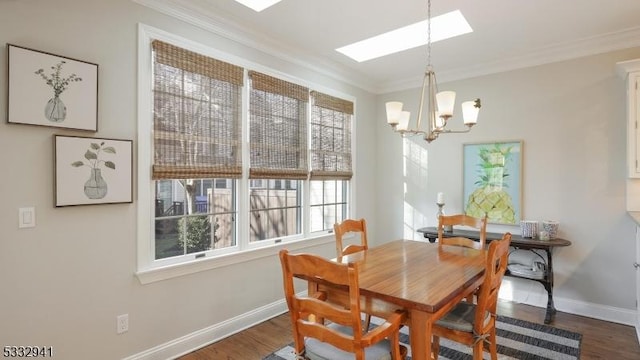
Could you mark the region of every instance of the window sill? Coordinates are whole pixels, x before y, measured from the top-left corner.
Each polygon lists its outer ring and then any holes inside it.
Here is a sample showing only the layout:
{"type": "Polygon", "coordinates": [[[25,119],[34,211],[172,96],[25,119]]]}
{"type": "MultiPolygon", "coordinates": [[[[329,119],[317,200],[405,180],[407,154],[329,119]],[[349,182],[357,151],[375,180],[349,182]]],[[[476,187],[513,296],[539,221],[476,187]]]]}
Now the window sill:
{"type": "Polygon", "coordinates": [[[242,263],[265,257],[276,255],[281,249],[286,248],[293,251],[326,244],[335,241],[333,233],[329,233],[317,237],[284,243],[280,243],[270,246],[221,256],[199,259],[185,263],[171,265],[167,266],[141,270],[135,274],[139,281],[143,285],[187,275],[223,267],[242,263]]]}

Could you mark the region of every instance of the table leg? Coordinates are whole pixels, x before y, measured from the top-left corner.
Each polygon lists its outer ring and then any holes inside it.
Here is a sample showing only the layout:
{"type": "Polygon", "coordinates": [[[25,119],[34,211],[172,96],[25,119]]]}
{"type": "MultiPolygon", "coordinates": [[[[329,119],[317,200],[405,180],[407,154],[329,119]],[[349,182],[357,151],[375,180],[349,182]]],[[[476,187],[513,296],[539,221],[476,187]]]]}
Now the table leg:
{"type": "Polygon", "coordinates": [[[548,293],[548,299],[546,313],[544,323],[549,325],[553,320],[556,311],[553,300],[553,288],[554,280],[552,258],[552,254],[551,249],[545,249],[547,256],[548,261],[547,268],[546,280],[544,284],[545,289],[548,293]]]}
{"type": "Polygon", "coordinates": [[[431,317],[428,313],[416,310],[411,310],[409,315],[410,325],[409,332],[410,336],[411,356],[413,360],[423,360],[432,359],[431,354],[431,336],[432,330],[431,317]]]}

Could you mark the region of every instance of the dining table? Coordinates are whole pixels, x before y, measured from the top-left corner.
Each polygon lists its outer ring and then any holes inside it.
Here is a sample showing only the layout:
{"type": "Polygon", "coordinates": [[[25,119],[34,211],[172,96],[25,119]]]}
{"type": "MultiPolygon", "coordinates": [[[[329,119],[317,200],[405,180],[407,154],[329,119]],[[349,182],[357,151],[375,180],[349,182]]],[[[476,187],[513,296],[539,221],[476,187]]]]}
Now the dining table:
{"type": "MultiPolygon", "coordinates": [[[[459,302],[480,286],[484,278],[486,250],[478,250],[456,246],[432,244],[424,241],[406,240],[393,240],[360,252],[334,259],[343,263],[358,263],[359,288],[365,312],[370,305],[372,312],[375,316],[375,308],[381,309],[381,303],[407,312],[411,354],[413,360],[422,360],[431,359],[431,349],[432,327],[435,322],[450,310],[459,302]]],[[[309,283],[309,292],[319,291],[318,284],[309,283]]],[[[338,294],[346,289],[333,289],[328,293],[338,294]]]]}

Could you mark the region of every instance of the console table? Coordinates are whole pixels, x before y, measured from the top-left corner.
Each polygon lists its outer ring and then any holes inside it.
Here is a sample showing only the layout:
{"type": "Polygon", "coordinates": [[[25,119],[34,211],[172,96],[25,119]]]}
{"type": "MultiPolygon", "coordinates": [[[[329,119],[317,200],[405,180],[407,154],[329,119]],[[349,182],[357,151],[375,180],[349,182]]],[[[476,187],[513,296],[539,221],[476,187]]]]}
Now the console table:
{"type": "MultiPolygon", "coordinates": [[[[516,234],[512,234],[511,246],[517,249],[530,250],[543,250],[547,255],[547,263],[545,269],[545,273],[543,279],[536,279],[518,275],[512,274],[508,271],[505,275],[537,281],[543,285],[548,294],[548,299],[545,319],[543,323],[548,324],[552,322],[556,311],[553,300],[553,289],[554,277],[552,264],[552,250],[556,247],[562,247],[571,245],[570,240],[561,239],[557,238],[548,240],[543,240],[524,238],[516,234]]],[[[479,241],[479,231],[455,229],[454,227],[453,231],[444,232],[444,237],[464,237],[479,241]]],[[[436,241],[438,237],[438,232],[436,227],[426,227],[416,230],[420,233],[432,243],[436,241]]],[[[497,240],[502,239],[504,233],[492,233],[486,232],[486,239],[487,243],[493,240],[497,240]]]]}

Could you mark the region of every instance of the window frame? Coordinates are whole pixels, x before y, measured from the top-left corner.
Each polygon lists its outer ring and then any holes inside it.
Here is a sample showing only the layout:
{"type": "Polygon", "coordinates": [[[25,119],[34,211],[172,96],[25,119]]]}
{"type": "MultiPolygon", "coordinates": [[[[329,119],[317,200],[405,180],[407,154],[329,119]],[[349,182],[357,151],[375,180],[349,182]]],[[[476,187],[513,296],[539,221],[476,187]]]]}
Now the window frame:
{"type": "MultiPolygon", "coordinates": [[[[137,137],[138,161],[137,242],[137,267],[136,276],[142,284],[146,284],[185,275],[240,263],[277,254],[279,250],[285,247],[293,251],[306,249],[334,242],[332,229],[310,232],[310,192],[309,179],[301,181],[300,191],[302,204],[301,220],[302,233],[298,235],[264,240],[252,243],[249,238],[249,181],[249,156],[248,145],[249,87],[247,83],[247,69],[258,71],[351,101],[356,105],[356,98],[287,75],[261,65],[144,24],[138,24],[138,133],[137,137]],[[206,254],[197,258],[192,254],[156,260],[155,255],[154,236],[155,182],[151,178],[153,132],[153,107],[151,42],[156,39],[245,68],[245,84],[242,90],[242,101],[243,177],[237,180],[236,193],[237,208],[236,231],[236,245],[225,249],[217,249],[213,255],[210,251],[197,254],[206,254]]],[[[347,214],[355,214],[355,173],[347,185],[347,214]]],[[[352,118],[351,150],[353,163],[355,167],[355,142],[356,114],[352,118]]],[[[311,112],[308,108],[307,121],[309,121],[311,112]]],[[[307,129],[308,137],[311,132],[307,129]]]]}
{"type": "MultiPolygon", "coordinates": [[[[323,212],[328,207],[335,207],[336,212],[334,215],[337,219],[337,208],[340,207],[344,217],[342,220],[346,219],[349,213],[350,205],[349,201],[351,192],[350,185],[350,181],[333,179],[334,180],[309,180],[309,187],[311,182],[318,182],[322,183],[322,203],[312,203],[310,200],[308,205],[310,213],[315,208],[322,208],[323,212]],[[343,186],[339,191],[336,185],[335,187],[335,198],[331,201],[326,201],[326,182],[331,182],[336,182],[341,181],[343,186]],[[339,193],[342,201],[337,200],[339,193]]],[[[314,230],[310,229],[310,233],[332,230],[330,229],[314,230]]],[[[322,223],[326,222],[323,213],[322,223]]],[[[311,218],[309,224],[310,228],[312,224],[311,218]]],[[[311,190],[310,188],[309,194],[311,194],[311,190]]]]}

